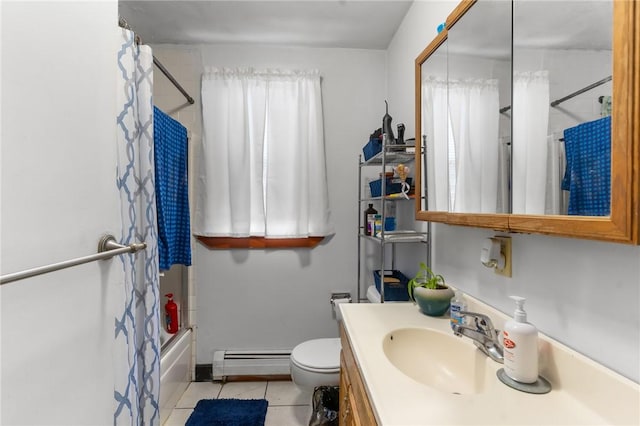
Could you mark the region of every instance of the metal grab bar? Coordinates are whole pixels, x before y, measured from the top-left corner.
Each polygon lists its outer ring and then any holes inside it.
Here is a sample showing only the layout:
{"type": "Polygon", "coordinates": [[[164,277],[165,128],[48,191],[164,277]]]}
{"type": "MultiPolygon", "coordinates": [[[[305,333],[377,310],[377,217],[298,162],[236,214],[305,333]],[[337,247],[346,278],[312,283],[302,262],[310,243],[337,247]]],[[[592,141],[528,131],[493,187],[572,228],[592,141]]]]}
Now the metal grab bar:
{"type": "Polygon", "coordinates": [[[128,245],[122,245],[117,243],[115,237],[111,235],[105,235],[100,240],[98,246],[98,253],[70,260],[30,269],[19,272],[4,275],[0,277],[0,285],[27,278],[71,267],[95,261],[108,259],[117,255],[128,253],[134,253],[147,248],[146,243],[136,243],[128,245]]]}

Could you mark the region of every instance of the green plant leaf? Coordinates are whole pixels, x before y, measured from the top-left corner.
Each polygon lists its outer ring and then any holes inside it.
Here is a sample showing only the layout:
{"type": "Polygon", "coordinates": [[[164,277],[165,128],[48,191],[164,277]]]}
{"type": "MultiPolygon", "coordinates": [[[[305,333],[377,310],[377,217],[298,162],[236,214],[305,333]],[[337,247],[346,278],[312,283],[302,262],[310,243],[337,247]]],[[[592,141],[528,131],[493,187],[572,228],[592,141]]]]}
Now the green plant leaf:
{"type": "Polygon", "coordinates": [[[407,287],[409,296],[414,302],[413,291],[416,287],[422,287],[430,289],[437,289],[442,286],[442,287],[446,287],[445,279],[442,275],[436,274],[423,262],[420,262],[420,268],[415,277],[411,280],[409,282],[407,287]]]}

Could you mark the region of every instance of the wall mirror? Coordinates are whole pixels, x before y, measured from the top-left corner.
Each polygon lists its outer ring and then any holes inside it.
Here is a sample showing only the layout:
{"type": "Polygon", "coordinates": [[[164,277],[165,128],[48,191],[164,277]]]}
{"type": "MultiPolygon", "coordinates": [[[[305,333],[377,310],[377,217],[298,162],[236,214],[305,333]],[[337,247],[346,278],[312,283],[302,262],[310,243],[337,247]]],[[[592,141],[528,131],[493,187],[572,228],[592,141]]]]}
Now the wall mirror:
{"type": "Polygon", "coordinates": [[[639,7],[637,1],[558,1],[516,0],[512,1],[473,0],[461,2],[448,18],[446,29],[435,38],[416,60],[416,135],[421,135],[425,149],[417,149],[416,157],[424,166],[418,171],[416,192],[423,196],[416,203],[416,219],[518,232],[538,233],[633,243],[638,243],[638,116],[638,73],[639,7]],[[443,108],[437,90],[446,92],[445,108],[438,118],[432,111],[443,108]]]}
{"type": "Polygon", "coordinates": [[[610,212],[611,133],[613,1],[559,1],[555,2],[515,1],[513,35],[513,107],[510,112],[513,119],[512,172],[512,213],[542,215],[608,216],[610,212]]]}
{"type": "Polygon", "coordinates": [[[426,173],[425,185],[422,190],[427,195],[419,198],[421,210],[439,210],[448,211],[450,203],[449,178],[449,150],[446,125],[447,117],[447,40],[443,31],[435,41],[433,51],[426,60],[420,76],[421,82],[421,95],[424,100],[421,104],[421,109],[418,114],[422,122],[422,143],[426,151],[425,158],[431,159],[429,167],[423,160],[421,169],[426,173]],[[438,140],[439,144],[426,142],[438,140]],[[441,184],[436,186],[436,180],[441,184]],[[436,127],[435,123],[441,124],[436,127]]]}

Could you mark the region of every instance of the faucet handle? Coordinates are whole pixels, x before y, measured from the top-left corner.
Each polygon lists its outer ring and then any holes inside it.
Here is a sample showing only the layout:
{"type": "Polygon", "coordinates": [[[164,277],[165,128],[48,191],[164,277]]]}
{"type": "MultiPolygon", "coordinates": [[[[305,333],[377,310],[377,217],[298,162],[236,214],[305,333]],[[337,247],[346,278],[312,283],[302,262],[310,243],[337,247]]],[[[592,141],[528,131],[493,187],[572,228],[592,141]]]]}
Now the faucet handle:
{"type": "Polygon", "coordinates": [[[496,362],[500,363],[504,363],[504,358],[502,345],[498,337],[498,333],[489,317],[483,314],[466,311],[459,311],[459,314],[464,317],[468,316],[473,318],[475,323],[475,327],[459,324],[454,324],[452,328],[455,336],[464,336],[469,337],[478,348],[496,362]]]}
{"type": "Polygon", "coordinates": [[[491,320],[488,316],[483,314],[467,311],[460,311],[459,313],[460,315],[472,317],[477,331],[481,332],[493,338],[497,337],[498,333],[496,329],[495,329],[491,320]]]}

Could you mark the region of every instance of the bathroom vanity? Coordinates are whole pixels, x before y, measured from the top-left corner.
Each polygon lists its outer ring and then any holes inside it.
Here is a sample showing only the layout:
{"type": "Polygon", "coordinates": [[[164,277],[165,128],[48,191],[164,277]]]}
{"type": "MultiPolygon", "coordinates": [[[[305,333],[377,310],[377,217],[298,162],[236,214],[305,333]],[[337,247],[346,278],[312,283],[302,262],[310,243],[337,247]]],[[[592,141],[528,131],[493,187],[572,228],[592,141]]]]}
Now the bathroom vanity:
{"type": "Polygon", "coordinates": [[[342,349],[340,361],[340,397],[339,424],[342,426],[377,425],[370,402],[368,398],[360,372],[344,328],[341,323],[340,332],[342,349]]]}
{"type": "MultiPolygon", "coordinates": [[[[540,395],[526,393],[508,387],[497,378],[496,373],[502,366],[489,358],[473,345],[470,339],[454,337],[447,317],[429,317],[422,314],[415,305],[409,303],[385,304],[350,304],[341,306],[343,321],[341,328],[342,346],[340,400],[340,425],[407,425],[536,424],[640,424],[640,386],[544,335],[539,335],[540,359],[540,374],[551,383],[552,389],[549,393],[540,395]]],[[[503,329],[507,316],[469,297],[469,310],[489,315],[498,329],[503,329]]]]}

